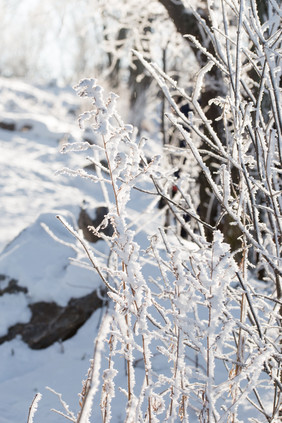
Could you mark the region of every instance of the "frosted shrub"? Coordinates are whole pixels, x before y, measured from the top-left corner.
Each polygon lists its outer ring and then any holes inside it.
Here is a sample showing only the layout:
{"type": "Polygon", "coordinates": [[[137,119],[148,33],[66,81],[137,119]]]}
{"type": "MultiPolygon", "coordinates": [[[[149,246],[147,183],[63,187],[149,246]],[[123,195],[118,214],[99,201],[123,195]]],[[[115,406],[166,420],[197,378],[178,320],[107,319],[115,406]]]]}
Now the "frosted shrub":
{"type": "MultiPolygon", "coordinates": [[[[273,310],[262,300],[254,302],[255,292],[246,285],[247,275],[242,272],[242,267],[236,263],[220,231],[215,230],[211,244],[207,242],[204,235],[197,235],[195,244],[183,242],[161,228],[150,236],[147,251],[141,251],[136,239],[139,228],[129,227],[130,218],[127,206],[133,188],[143,187],[142,191],[152,195],[152,182],[159,187],[167,177],[159,159],[155,156],[148,164],[143,157],[142,143],[138,145],[133,135],[133,127],[124,125],[115,108],[116,95],[112,94],[104,101],[103,90],[95,80],[84,80],[76,88],[80,96],[91,98],[94,108],[80,116],[80,123],[93,120],[91,126],[97,141],[94,145],[84,143],[65,146],[63,150],[92,149],[96,165],[100,165],[97,152],[107,158],[109,179],[88,175],[95,182],[100,181],[111,206],[103,224],[110,220],[115,230],[111,240],[111,260],[107,263],[97,264],[90,247],[73,229],[63,222],[82,244],[92,264],[99,274],[107,289],[111,302],[104,319],[96,344],[94,357],[81,399],[81,409],[76,422],[90,422],[95,395],[101,395],[100,404],[103,422],[112,421],[112,400],[118,394],[119,404],[123,401],[124,421],[133,422],[193,421],[212,422],[238,421],[238,415],[244,415],[244,404],[249,400],[263,415],[267,415],[259,391],[272,381],[280,388],[280,381],[275,375],[280,354],[275,345],[275,330],[268,332],[268,320],[273,310]],[[120,356],[125,357],[127,388],[120,391],[116,383],[118,372],[120,356]],[[107,368],[102,368],[101,350],[108,358],[107,368]],[[143,375],[141,379],[138,363],[142,362],[143,375]],[[155,369],[156,362],[162,362],[161,368],[155,369]],[[106,184],[113,192],[112,198],[106,184]],[[257,397],[258,405],[253,402],[257,397]]],[[[62,171],[89,177],[83,171],[62,171]]],[[[89,228],[98,234],[100,228],[89,228]]],[[[221,196],[222,187],[218,187],[221,196]]]]}
{"type": "MultiPolygon", "coordinates": [[[[279,83],[281,76],[281,39],[278,8],[274,0],[271,20],[263,26],[259,20],[254,2],[221,2],[222,23],[210,8],[211,28],[198,16],[200,24],[215,48],[212,55],[195,38],[189,37],[196,47],[208,60],[197,75],[191,97],[155,64],[147,62],[139,53],[135,54],[158,83],[173,111],[167,116],[186,143],[183,153],[188,149],[210,186],[210,210],[214,201],[218,204],[218,216],[215,224],[200,217],[197,211],[197,200],[190,195],[190,176],[184,168],[178,181],[174,176],[175,170],[166,166],[167,161],[158,155],[146,160],[143,139],[138,142],[134,128],[123,123],[116,110],[117,96],[111,93],[105,101],[103,90],[95,79],[84,79],[76,88],[78,94],[91,100],[93,109],[80,115],[80,126],[88,122],[93,132],[95,144],[79,143],[66,145],[63,151],[90,150],[89,160],[96,165],[96,176],[81,170],[63,169],[70,174],[85,177],[101,185],[109,211],[101,225],[113,224],[114,234],[110,239],[99,233],[99,228],[89,228],[110,243],[110,258],[98,261],[86,241],[60,218],[82,246],[106,288],[110,300],[95,345],[95,352],[80,399],[81,409],[76,419],[67,411],[68,418],[73,421],[87,423],[100,406],[102,423],[114,421],[115,407],[124,410],[120,420],[128,423],[145,422],[242,422],[278,422],[281,417],[281,242],[282,238],[281,167],[281,116],[279,83]],[[209,101],[209,105],[216,104],[222,112],[217,118],[222,132],[218,133],[198,101],[206,86],[213,83],[211,72],[215,66],[221,71],[219,95],[209,101]],[[140,219],[145,211],[148,224],[143,228],[132,219],[129,205],[133,190],[148,196],[147,210],[139,210],[140,219]],[[165,208],[159,214],[169,210],[172,217],[170,227],[164,227],[156,212],[158,198],[165,200],[165,208]],[[174,97],[175,90],[194,108],[186,117],[179,108],[174,97]],[[175,230],[176,220],[187,230],[189,241],[181,239],[175,230]],[[125,361],[126,386],[120,382],[120,357],[125,361]],[[263,103],[263,98],[270,102],[270,110],[263,103]],[[254,279],[260,270],[263,275],[260,280],[254,279]],[[172,195],[171,186],[177,186],[176,194],[172,195]],[[238,23],[236,32],[230,21],[238,23]],[[107,167],[101,164],[101,159],[106,159],[107,167]]],[[[168,145],[169,155],[180,151],[168,145]]]]}

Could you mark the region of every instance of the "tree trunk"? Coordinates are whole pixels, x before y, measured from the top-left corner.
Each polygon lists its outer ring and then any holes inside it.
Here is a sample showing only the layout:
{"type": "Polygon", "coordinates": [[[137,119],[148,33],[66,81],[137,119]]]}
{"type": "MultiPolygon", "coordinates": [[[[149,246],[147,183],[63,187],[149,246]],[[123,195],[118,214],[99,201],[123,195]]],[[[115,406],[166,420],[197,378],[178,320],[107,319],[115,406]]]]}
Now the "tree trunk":
{"type": "MultiPolygon", "coordinates": [[[[189,34],[197,38],[201,45],[206,45],[207,41],[207,37],[204,38],[203,29],[194,14],[186,8],[181,1],[175,3],[170,0],[159,0],[161,4],[165,7],[178,32],[183,36],[189,34]]],[[[214,104],[209,105],[209,101],[214,98],[220,96],[225,96],[223,79],[221,71],[214,65],[209,73],[209,77],[217,82],[216,87],[211,84],[207,84],[201,95],[200,103],[202,108],[206,112],[206,116],[212,123],[213,128],[222,141],[225,139],[225,131],[221,120],[217,120],[221,113],[220,108],[214,104]]],[[[201,219],[213,226],[214,226],[220,213],[219,205],[217,201],[210,196],[210,192],[209,185],[203,173],[199,175],[198,181],[200,188],[200,201],[199,212],[201,219]]],[[[186,39],[195,55],[195,57],[201,68],[208,63],[207,57],[200,52],[188,38],[186,39]]],[[[198,9],[197,11],[202,18],[206,21],[209,28],[211,24],[207,9],[198,9]]],[[[206,160],[206,163],[212,173],[216,170],[216,159],[211,158],[206,160]]],[[[209,52],[214,55],[214,47],[210,41],[206,48],[209,52]]],[[[213,239],[210,230],[207,234],[208,239],[213,239]]],[[[207,149],[210,147],[204,144],[203,148],[207,149]]],[[[209,136],[208,132],[206,135],[209,136]]]]}

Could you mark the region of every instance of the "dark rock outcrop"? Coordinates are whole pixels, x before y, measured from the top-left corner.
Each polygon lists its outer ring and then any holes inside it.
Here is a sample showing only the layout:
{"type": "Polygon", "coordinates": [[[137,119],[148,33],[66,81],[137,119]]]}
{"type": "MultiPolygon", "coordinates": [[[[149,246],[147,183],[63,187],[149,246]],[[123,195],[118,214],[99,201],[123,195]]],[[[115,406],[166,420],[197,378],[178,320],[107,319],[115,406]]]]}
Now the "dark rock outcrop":
{"type": "Polygon", "coordinates": [[[14,131],[16,130],[16,126],[14,122],[6,121],[0,121],[0,128],[4,130],[10,131],[14,131]]]}
{"type": "Polygon", "coordinates": [[[9,328],[8,333],[0,338],[0,344],[13,339],[18,335],[22,336],[22,340],[28,344],[33,349],[42,349],[47,347],[58,341],[63,341],[73,336],[77,331],[87,320],[92,314],[96,310],[104,305],[104,302],[95,290],[93,292],[83,297],[70,299],[66,307],[60,306],[54,302],[39,302],[28,305],[33,315],[28,323],[19,323],[9,328]]]}
{"type": "MultiPolygon", "coordinates": [[[[95,210],[96,214],[96,218],[92,219],[85,208],[81,209],[78,220],[78,227],[82,230],[84,238],[88,241],[94,243],[101,239],[90,230],[88,226],[96,228],[101,224],[105,216],[108,212],[108,208],[103,206],[99,207],[95,210]]],[[[113,232],[113,228],[112,225],[109,225],[101,229],[98,231],[103,233],[107,236],[112,236],[113,232]]]]}
{"type": "MultiPolygon", "coordinates": [[[[1,322],[0,344],[13,339],[18,336],[33,349],[43,349],[57,342],[63,341],[75,335],[78,329],[85,324],[95,310],[99,309],[106,303],[100,294],[98,274],[93,281],[93,273],[83,268],[79,271],[74,269],[74,273],[78,272],[74,279],[69,273],[69,258],[76,258],[76,252],[71,248],[58,242],[49,235],[42,226],[42,222],[63,241],[70,244],[73,238],[57,221],[54,214],[48,213],[41,215],[32,225],[24,230],[12,241],[8,244],[0,255],[0,299],[3,307],[0,311],[1,322]],[[87,283],[80,287],[79,278],[87,283]],[[64,303],[59,302],[59,298],[63,298],[64,303]],[[74,281],[77,281],[77,285],[73,286],[74,281]]],[[[104,207],[97,210],[96,218],[89,223],[98,225],[103,219],[108,210],[104,207]]],[[[75,224],[73,215],[66,213],[67,219],[75,224]]]]}
{"type": "MultiPolygon", "coordinates": [[[[18,281],[15,279],[10,279],[7,286],[4,288],[0,289],[0,296],[4,295],[5,294],[13,294],[19,292],[27,293],[28,291],[26,287],[23,287],[18,285],[18,281]]],[[[5,280],[6,279],[7,279],[5,275],[0,275],[0,282],[5,280]]]]}

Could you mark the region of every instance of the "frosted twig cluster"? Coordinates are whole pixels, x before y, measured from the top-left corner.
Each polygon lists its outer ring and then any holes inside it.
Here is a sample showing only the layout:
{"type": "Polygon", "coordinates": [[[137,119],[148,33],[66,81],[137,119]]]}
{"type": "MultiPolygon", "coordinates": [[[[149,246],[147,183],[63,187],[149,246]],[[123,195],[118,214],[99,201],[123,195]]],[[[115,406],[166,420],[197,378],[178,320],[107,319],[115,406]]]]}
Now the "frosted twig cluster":
{"type": "MultiPolygon", "coordinates": [[[[167,146],[163,156],[145,157],[142,140],[138,143],[132,126],[124,124],[116,110],[117,95],[111,93],[105,100],[103,89],[95,79],[84,79],[76,88],[79,95],[91,100],[93,108],[79,116],[80,127],[88,123],[93,132],[94,142],[68,145],[65,150],[90,150],[92,155],[89,159],[95,164],[97,175],[65,169],[70,174],[85,177],[101,185],[109,210],[100,227],[91,229],[98,235],[101,227],[111,223],[115,232],[108,239],[111,251],[109,261],[97,261],[90,247],[82,237],[65,224],[81,244],[93,267],[99,274],[110,299],[108,308],[95,344],[95,352],[81,396],[81,409],[76,422],[90,423],[91,413],[96,415],[99,405],[103,423],[114,421],[113,412],[117,400],[123,410],[122,421],[127,423],[186,422],[239,422],[251,407],[253,421],[279,422],[282,414],[281,289],[282,201],[281,193],[282,133],[280,88],[281,72],[281,33],[278,8],[273,0],[269,21],[262,26],[254,0],[222,1],[217,3],[223,20],[219,21],[214,2],[207,1],[210,22],[205,22],[197,11],[193,11],[208,41],[203,46],[193,35],[188,38],[205,63],[195,76],[193,89],[189,95],[156,64],[148,62],[137,50],[134,54],[159,85],[172,111],[166,116],[184,142],[184,146],[167,146]],[[197,163],[199,174],[207,180],[205,214],[198,213],[199,201],[191,192],[191,176],[186,166],[189,156],[197,163]],[[139,226],[132,221],[130,203],[134,189],[149,197],[146,212],[147,225],[139,226]],[[170,214],[170,224],[159,221],[155,198],[164,201],[164,211],[170,214]],[[204,109],[201,103],[202,96],[209,86],[218,86],[217,95],[211,98],[204,109]],[[167,155],[185,155],[178,169],[168,165],[167,155]],[[179,106],[177,96],[191,105],[191,111],[185,115],[179,106]],[[124,359],[126,384],[120,382],[119,358],[124,359]],[[208,111],[215,106],[218,113],[213,122],[209,117],[208,111]],[[220,79],[215,80],[215,68],[220,79]],[[101,158],[107,162],[101,166],[101,158]],[[218,213],[211,219],[215,209],[218,213]]],[[[140,219],[145,211],[139,210],[140,219]]]]}

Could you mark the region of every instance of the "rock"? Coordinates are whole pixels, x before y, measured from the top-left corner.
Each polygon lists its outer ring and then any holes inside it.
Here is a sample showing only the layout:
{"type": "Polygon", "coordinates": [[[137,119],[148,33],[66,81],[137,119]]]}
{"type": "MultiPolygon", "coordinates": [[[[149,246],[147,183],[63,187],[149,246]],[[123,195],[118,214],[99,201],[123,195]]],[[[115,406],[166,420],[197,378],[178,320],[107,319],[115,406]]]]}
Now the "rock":
{"type": "MultiPolygon", "coordinates": [[[[26,287],[23,287],[18,285],[18,281],[15,279],[10,279],[7,286],[6,287],[2,289],[0,287],[0,296],[4,295],[5,294],[13,294],[19,292],[27,293],[28,291],[26,287]]],[[[5,280],[8,279],[5,275],[0,275],[0,283],[5,280]]]]}
{"type": "Polygon", "coordinates": [[[33,126],[29,124],[26,124],[22,126],[20,130],[22,132],[27,132],[32,130],[33,128],[33,126]]]}
{"type": "MultiPolygon", "coordinates": [[[[108,208],[103,206],[99,207],[95,210],[96,214],[96,218],[92,219],[85,208],[81,208],[78,220],[78,226],[82,231],[85,239],[90,242],[94,243],[101,239],[96,235],[88,228],[92,226],[96,228],[101,224],[104,218],[108,213],[108,208]]],[[[113,232],[113,228],[111,224],[109,224],[105,227],[98,231],[103,233],[107,236],[112,236],[113,232]]]]}
{"type": "Polygon", "coordinates": [[[6,121],[0,121],[0,128],[6,130],[10,131],[14,131],[16,130],[16,126],[14,122],[6,121]]]}
{"type": "Polygon", "coordinates": [[[0,344],[13,339],[18,335],[22,336],[22,340],[28,344],[33,349],[41,349],[46,348],[56,342],[63,341],[75,335],[78,329],[86,322],[93,312],[105,304],[95,289],[92,293],[80,298],[72,298],[65,307],[60,306],[53,302],[39,302],[28,305],[33,315],[28,323],[19,323],[9,328],[8,333],[0,338],[0,344]]]}
{"type": "MultiPolygon", "coordinates": [[[[2,312],[0,330],[0,344],[13,339],[17,336],[21,336],[24,342],[34,349],[45,348],[54,343],[72,337],[82,325],[86,322],[93,312],[104,304],[99,294],[101,287],[100,277],[84,267],[71,266],[69,258],[73,258],[88,263],[75,249],[71,248],[73,237],[51,212],[42,214],[28,227],[9,243],[0,254],[0,308],[2,312]],[[56,238],[49,235],[53,233],[56,238]]],[[[71,213],[67,212],[61,215],[68,222],[76,227],[75,217],[71,213]]],[[[103,216],[106,210],[99,209],[103,216]]]]}

